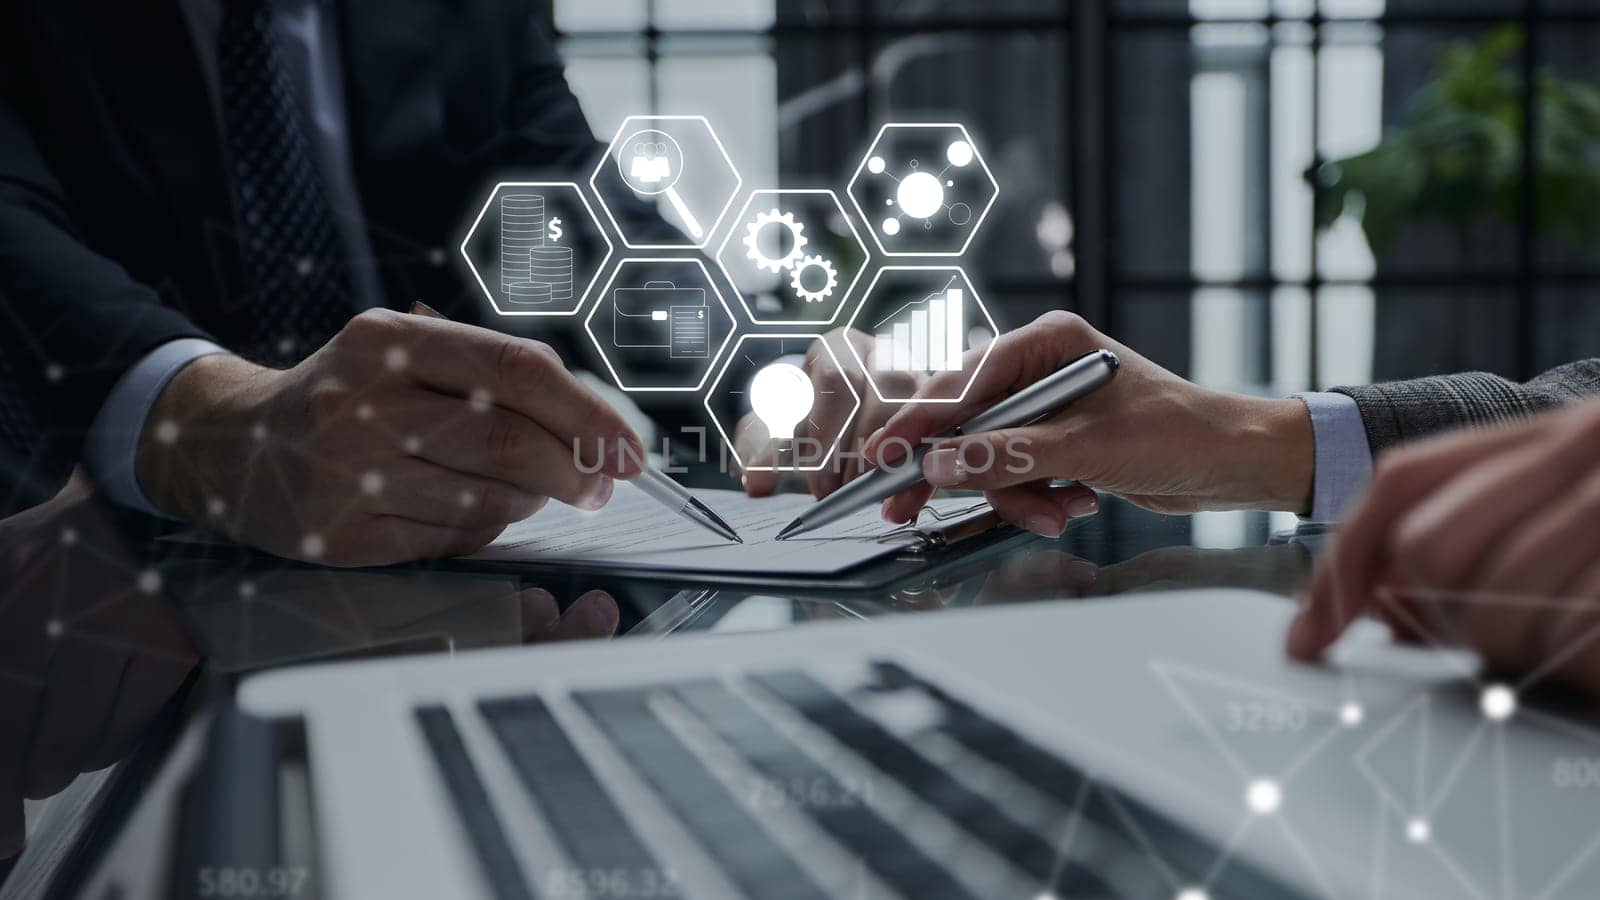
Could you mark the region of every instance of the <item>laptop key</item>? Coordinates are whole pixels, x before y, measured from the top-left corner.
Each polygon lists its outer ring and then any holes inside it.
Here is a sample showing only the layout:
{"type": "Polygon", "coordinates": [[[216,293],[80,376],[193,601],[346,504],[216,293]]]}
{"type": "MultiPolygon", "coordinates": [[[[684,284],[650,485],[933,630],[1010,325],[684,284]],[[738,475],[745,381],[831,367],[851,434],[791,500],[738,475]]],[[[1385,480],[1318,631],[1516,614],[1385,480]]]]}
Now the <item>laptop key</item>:
{"type": "Polygon", "coordinates": [[[792,898],[796,900],[827,900],[823,892],[689,748],[649,708],[649,692],[637,690],[585,692],[574,697],[680,818],[706,851],[749,896],[792,898]]]}
{"type": "MultiPolygon", "coordinates": [[[[1078,802],[1087,778],[1075,767],[1006,726],[894,662],[874,663],[878,679],[875,690],[919,690],[942,705],[946,714],[939,731],[1067,808],[1078,807],[1083,818],[1100,826],[1102,852],[1111,855],[1096,862],[1109,873],[1102,877],[1076,859],[1062,860],[1065,869],[1057,885],[1058,896],[1092,895],[1090,887],[1117,880],[1117,889],[1107,889],[1109,897],[1148,894],[1150,884],[1166,882],[1151,876],[1145,885],[1132,886],[1133,873],[1153,873],[1155,865],[1129,828],[1128,818],[1146,842],[1158,848],[1166,865],[1195,877],[1211,869],[1219,848],[1130,797],[1116,792],[1117,808],[1110,804],[1111,789],[1103,784],[1090,790],[1086,802],[1078,802]]],[[[1242,861],[1234,861],[1212,885],[1214,895],[1289,900],[1302,895],[1242,861]]]]}
{"type": "Polygon", "coordinates": [[[604,894],[661,897],[680,897],[676,876],[658,864],[544,702],[536,696],[479,701],[479,709],[505,751],[523,785],[576,868],[572,871],[552,873],[551,896],[572,896],[581,888],[604,894]]]}
{"type": "Polygon", "coordinates": [[[678,685],[673,693],[696,717],[716,733],[757,770],[776,783],[805,785],[828,802],[804,804],[805,809],[818,826],[859,858],[884,883],[903,896],[920,900],[976,900],[951,874],[862,801],[723,683],[707,680],[678,685]]]}
{"type": "Polygon", "coordinates": [[[492,892],[500,900],[532,900],[532,894],[503,829],[449,712],[444,706],[417,707],[415,716],[441,773],[442,778],[462,820],[492,892]]]}
{"type": "Polygon", "coordinates": [[[1005,814],[992,799],[979,794],[811,677],[803,672],[792,671],[753,676],[754,681],[812,721],[989,848],[1046,887],[1058,873],[1055,862],[1059,854],[1035,832],[1005,814]]]}

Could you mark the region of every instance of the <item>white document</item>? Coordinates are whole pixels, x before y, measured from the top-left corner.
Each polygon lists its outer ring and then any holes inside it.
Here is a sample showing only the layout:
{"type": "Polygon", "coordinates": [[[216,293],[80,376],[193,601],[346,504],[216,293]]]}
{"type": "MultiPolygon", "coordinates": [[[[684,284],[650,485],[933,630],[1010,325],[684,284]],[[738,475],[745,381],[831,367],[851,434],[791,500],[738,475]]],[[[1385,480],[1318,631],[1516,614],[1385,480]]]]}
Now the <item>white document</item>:
{"type": "MultiPolygon", "coordinates": [[[[531,518],[510,525],[491,545],[468,559],[585,565],[606,568],[758,575],[829,575],[904,549],[904,543],[878,541],[879,537],[896,528],[884,522],[877,505],[819,530],[780,542],[773,535],[816,501],[807,494],[787,494],[766,498],[751,498],[736,490],[697,490],[693,493],[735,528],[746,543],[731,543],[677,515],[626,482],[620,482],[608,506],[592,513],[553,502],[531,518]]],[[[945,515],[973,508],[980,500],[968,497],[932,501],[931,506],[945,515]]]]}

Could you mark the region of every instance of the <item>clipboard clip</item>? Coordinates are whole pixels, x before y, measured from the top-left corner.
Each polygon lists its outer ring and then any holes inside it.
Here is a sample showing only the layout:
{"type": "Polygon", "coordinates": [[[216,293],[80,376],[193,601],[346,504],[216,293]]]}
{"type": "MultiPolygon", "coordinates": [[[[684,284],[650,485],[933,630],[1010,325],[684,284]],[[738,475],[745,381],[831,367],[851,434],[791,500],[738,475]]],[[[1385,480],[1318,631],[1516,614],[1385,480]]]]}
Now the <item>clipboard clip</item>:
{"type": "Polygon", "coordinates": [[[988,531],[1001,521],[986,501],[980,501],[970,506],[946,512],[942,512],[930,505],[923,506],[911,523],[884,533],[875,538],[875,542],[882,544],[903,541],[911,552],[923,553],[943,548],[988,531]],[[924,515],[935,521],[935,527],[922,527],[920,523],[924,515]]]}

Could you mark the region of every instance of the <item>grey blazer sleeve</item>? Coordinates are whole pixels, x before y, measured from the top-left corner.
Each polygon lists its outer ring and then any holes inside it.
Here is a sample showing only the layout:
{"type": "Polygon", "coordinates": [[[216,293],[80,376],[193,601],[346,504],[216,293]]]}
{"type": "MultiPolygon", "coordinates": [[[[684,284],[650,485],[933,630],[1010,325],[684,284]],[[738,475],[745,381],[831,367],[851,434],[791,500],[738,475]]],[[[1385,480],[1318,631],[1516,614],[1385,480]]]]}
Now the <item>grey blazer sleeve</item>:
{"type": "Polygon", "coordinates": [[[1522,417],[1565,405],[1587,396],[1600,395],[1600,359],[1592,359],[1561,366],[1522,385],[1488,373],[1466,373],[1360,387],[1339,387],[1332,390],[1356,400],[1374,456],[1394,445],[1458,427],[1487,424],[1522,417]]]}

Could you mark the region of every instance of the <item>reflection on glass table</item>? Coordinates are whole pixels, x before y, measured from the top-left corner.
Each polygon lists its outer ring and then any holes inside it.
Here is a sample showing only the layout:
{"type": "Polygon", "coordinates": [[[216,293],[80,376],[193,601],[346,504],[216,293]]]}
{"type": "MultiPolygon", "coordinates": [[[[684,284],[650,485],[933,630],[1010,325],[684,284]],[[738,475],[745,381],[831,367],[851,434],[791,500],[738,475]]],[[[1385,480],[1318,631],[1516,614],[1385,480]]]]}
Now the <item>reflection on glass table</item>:
{"type": "Polygon", "coordinates": [[[1058,540],[1022,537],[990,545],[928,573],[875,592],[753,591],[700,586],[661,596],[628,635],[661,637],[668,634],[703,631],[726,633],[777,629],[814,621],[867,620],[877,616],[951,608],[1047,601],[1079,601],[1128,593],[1216,587],[1246,588],[1291,597],[1306,578],[1323,534],[1314,528],[1274,532],[1275,521],[1269,514],[1252,512],[1182,516],[1160,516],[1110,496],[1102,498],[1102,514],[1076,523],[1058,540]]]}

